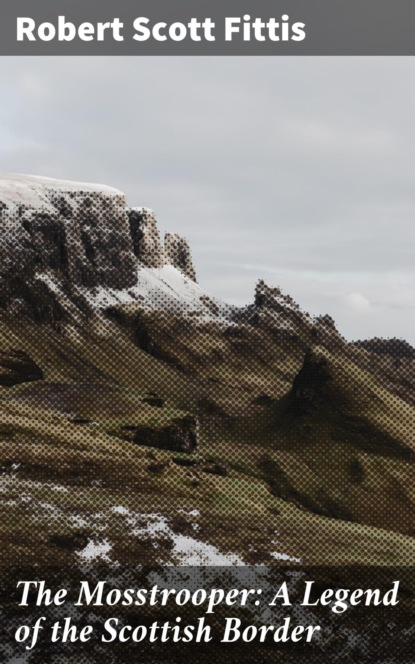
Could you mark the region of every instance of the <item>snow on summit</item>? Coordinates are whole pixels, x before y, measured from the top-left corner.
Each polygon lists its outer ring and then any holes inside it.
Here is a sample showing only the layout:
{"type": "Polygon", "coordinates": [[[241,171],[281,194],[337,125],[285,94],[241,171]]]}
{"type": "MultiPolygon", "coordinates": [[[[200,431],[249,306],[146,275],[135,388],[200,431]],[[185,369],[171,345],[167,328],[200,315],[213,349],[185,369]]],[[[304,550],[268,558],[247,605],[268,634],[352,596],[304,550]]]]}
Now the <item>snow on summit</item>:
{"type": "Polygon", "coordinates": [[[61,316],[58,311],[74,309],[71,300],[75,292],[81,293],[94,311],[102,311],[111,306],[139,306],[152,309],[165,309],[178,313],[197,313],[206,318],[219,318],[229,312],[227,306],[211,297],[197,284],[190,249],[185,239],[170,233],[162,240],[157,225],[156,215],[151,208],[142,206],[129,207],[122,191],[105,185],[18,174],[1,174],[0,179],[0,250],[4,255],[2,261],[7,294],[11,306],[29,310],[40,289],[43,304],[52,311],[51,316],[61,316]],[[15,292],[16,263],[21,271],[21,279],[29,283],[30,296],[28,302],[21,302],[21,292],[15,292]]]}
{"type": "Polygon", "coordinates": [[[98,184],[56,179],[47,177],[19,174],[6,173],[0,175],[0,200],[6,203],[27,205],[29,207],[42,207],[48,202],[44,197],[49,193],[54,192],[63,194],[80,192],[91,193],[102,193],[108,196],[124,197],[123,192],[109,186],[98,184]]]}
{"type": "MultiPolygon", "coordinates": [[[[156,215],[150,207],[128,206],[124,192],[106,185],[65,180],[39,176],[7,173],[0,175],[0,296],[3,290],[6,305],[30,315],[36,301],[47,319],[60,319],[79,305],[80,300],[73,301],[74,294],[78,293],[88,309],[105,314],[110,307],[155,309],[198,316],[202,319],[230,323],[237,309],[208,294],[198,284],[190,248],[186,239],[174,233],[166,233],[163,240],[160,236],[156,215]],[[18,284],[23,282],[29,285],[24,298],[18,284]]],[[[305,318],[289,298],[263,284],[257,287],[256,302],[263,305],[280,319],[283,326],[291,326],[293,318],[305,318]]]]}

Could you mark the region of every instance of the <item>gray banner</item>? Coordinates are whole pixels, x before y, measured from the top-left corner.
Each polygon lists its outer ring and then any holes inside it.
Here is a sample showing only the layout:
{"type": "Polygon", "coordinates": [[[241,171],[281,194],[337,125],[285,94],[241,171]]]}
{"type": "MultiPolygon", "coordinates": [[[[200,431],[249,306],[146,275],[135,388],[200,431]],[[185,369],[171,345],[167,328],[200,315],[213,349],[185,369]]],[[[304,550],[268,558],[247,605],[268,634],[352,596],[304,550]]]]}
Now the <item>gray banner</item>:
{"type": "Polygon", "coordinates": [[[0,12],[0,55],[246,55],[415,55],[415,0],[256,0],[219,0],[177,1],[142,0],[136,3],[129,0],[102,0],[98,2],[90,0],[16,0],[2,4],[0,12]]]}

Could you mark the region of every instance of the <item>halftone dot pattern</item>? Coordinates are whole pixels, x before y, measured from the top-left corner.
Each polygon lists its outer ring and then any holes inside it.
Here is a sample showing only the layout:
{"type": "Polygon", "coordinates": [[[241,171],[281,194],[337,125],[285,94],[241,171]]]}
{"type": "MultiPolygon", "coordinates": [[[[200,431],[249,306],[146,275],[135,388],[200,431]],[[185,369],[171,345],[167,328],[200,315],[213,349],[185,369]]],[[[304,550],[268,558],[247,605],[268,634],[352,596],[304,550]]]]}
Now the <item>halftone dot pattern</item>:
{"type": "MultiPolygon", "coordinates": [[[[128,208],[121,193],[32,183],[28,185],[34,200],[7,200],[1,204],[0,267],[0,444],[3,583],[11,584],[10,570],[17,566],[78,571],[85,565],[132,570],[142,566],[198,566],[269,565],[275,567],[412,566],[414,558],[414,512],[415,350],[402,340],[378,339],[348,344],[328,317],[311,318],[278,289],[259,281],[252,304],[241,309],[223,304],[199,288],[187,241],[171,233],[161,242],[154,213],[146,208],[128,208]]],[[[5,649],[3,661],[98,661],[106,652],[98,648],[93,655],[36,654],[21,660],[5,649]]],[[[309,652],[307,661],[321,661],[321,652],[309,652]]],[[[249,655],[253,662],[283,660],[249,655]]],[[[299,652],[286,661],[304,661],[299,652]]]]}

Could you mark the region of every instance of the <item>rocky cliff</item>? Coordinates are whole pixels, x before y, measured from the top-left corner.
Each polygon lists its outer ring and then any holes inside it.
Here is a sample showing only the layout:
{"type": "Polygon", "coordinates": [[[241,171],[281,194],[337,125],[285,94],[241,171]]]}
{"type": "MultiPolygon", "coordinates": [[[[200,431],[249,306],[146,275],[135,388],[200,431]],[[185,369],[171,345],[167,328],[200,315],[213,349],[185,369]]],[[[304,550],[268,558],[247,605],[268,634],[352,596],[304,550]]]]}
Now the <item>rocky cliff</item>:
{"type": "Polygon", "coordinates": [[[166,249],[161,242],[154,213],[146,208],[128,208],[124,193],[109,187],[29,176],[7,175],[0,178],[0,306],[27,314],[37,320],[58,321],[68,314],[65,297],[79,305],[82,300],[79,296],[95,289],[112,289],[123,291],[135,286],[140,268],[161,268],[169,264],[194,281],[195,273],[186,241],[175,235],[166,236],[166,249]]]}
{"type": "Polygon", "coordinates": [[[327,328],[333,339],[334,324],[323,319],[314,319],[302,312],[292,299],[276,288],[270,288],[263,282],[258,282],[253,305],[239,310],[226,305],[204,291],[196,284],[196,274],[189,246],[185,238],[168,232],[162,242],[154,212],[147,207],[129,207],[122,191],[105,186],[21,175],[4,175],[0,180],[0,307],[18,316],[26,316],[38,322],[48,322],[57,325],[75,320],[80,315],[110,314],[119,318],[131,317],[133,311],[158,308],[183,315],[189,313],[213,320],[219,324],[254,319],[282,334],[312,333],[320,336],[327,328]]]}
{"type": "Polygon", "coordinates": [[[183,272],[191,280],[196,281],[196,274],[192,259],[190,248],[186,239],[181,237],[176,234],[167,233],[165,236],[165,250],[168,261],[175,267],[183,272]]]}

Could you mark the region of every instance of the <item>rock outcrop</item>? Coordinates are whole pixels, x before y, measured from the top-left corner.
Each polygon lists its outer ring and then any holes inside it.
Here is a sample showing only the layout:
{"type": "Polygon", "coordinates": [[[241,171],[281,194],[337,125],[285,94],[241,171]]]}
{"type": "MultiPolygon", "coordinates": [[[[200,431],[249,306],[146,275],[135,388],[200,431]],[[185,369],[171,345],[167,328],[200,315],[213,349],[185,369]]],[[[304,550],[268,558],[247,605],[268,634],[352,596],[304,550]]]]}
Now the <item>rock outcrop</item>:
{"type": "Polygon", "coordinates": [[[300,307],[290,295],[283,293],[279,287],[270,287],[262,279],[257,282],[255,290],[254,303],[236,314],[235,320],[247,319],[272,331],[277,335],[279,340],[285,338],[293,341],[297,338],[303,337],[308,339],[307,343],[316,344],[322,343],[332,348],[344,345],[345,341],[336,328],[334,320],[328,315],[314,317],[304,311],[300,307]]]}
{"type": "Polygon", "coordinates": [[[125,288],[135,283],[135,262],[129,231],[125,197],[119,190],[91,185],[24,176],[10,176],[0,180],[1,219],[2,224],[0,241],[1,261],[1,296],[12,297],[21,294],[21,280],[27,283],[37,274],[47,274],[61,282],[67,282],[74,286],[94,287],[99,285],[115,288],[125,288]]]}
{"type": "Polygon", "coordinates": [[[186,239],[179,236],[180,235],[167,233],[165,236],[164,245],[166,257],[168,262],[185,274],[190,279],[196,282],[196,272],[193,263],[189,245],[186,239]]]}
{"type": "Polygon", "coordinates": [[[124,194],[116,189],[104,186],[20,175],[7,175],[0,178],[0,307],[29,317],[39,322],[57,322],[71,317],[71,307],[87,310],[94,289],[125,291],[135,286],[140,268],[160,269],[170,262],[191,279],[196,278],[187,242],[176,235],[167,240],[167,256],[160,237],[154,212],[147,208],[128,208],[124,194]]]}
{"type": "MultiPolygon", "coordinates": [[[[28,318],[38,323],[52,323],[58,330],[62,323],[78,321],[81,315],[96,315],[116,321],[133,333],[137,345],[161,359],[168,360],[173,352],[164,352],[154,340],[148,341],[142,328],[138,339],[136,322],[142,320],[142,313],[154,312],[192,318],[192,325],[208,320],[219,326],[231,324],[231,334],[243,334],[243,324],[254,325],[258,331],[267,332],[274,342],[297,344],[302,353],[310,346],[321,344],[334,350],[344,346],[346,342],[337,331],[333,320],[329,316],[312,317],[300,309],[293,299],[278,288],[271,288],[262,280],[257,283],[253,304],[239,309],[229,306],[210,296],[199,287],[188,243],[178,235],[169,233],[161,240],[154,211],[144,207],[129,207],[122,191],[105,186],[18,175],[8,175],[0,178],[0,307],[15,316],[28,318]]],[[[403,342],[376,340],[361,343],[361,347],[383,355],[398,353],[399,357],[409,357],[410,350],[403,342]]],[[[233,339],[232,349],[239,354],[246,351],[244,340],[233,339]]]]}
{"type": "Polygon", "coordinates": [[[6,350],[0,349],[0,385],[6,387],[10,387],[21,383],[35,381],[43,379],[43,371],[33,360],[28,354],[20,350],[6,350]]]}
{"type": "Polygon", "coordinates": [[[133,250],[135,255],[141,264],[147,267],[156,268],[163,266],[166,262],[164,251],[162,246],[155,216],[153,211],[148,208],[139,207],[135,207],[128,211],[131,238],[133,245],[133,250]]]}
{"type": "Polygon", "coordinates": [[[186,415],[167,422],[164,426],[154,427],[129,425],[112,432],[115,435],[126,440],[137,444],[176,452],[187,453],[191,453],[195,452],[198,446],[198,422],[196,418],[190,415],[186,415]]]}
{"type": "Polygon", "coordinates": [[[5,308],[14,306],[34,317],[53,321],[62,318],[57,290],[71,295],[76,288],[91,288],[99,286],[122,289],[134,285],[136,278],[136,261],[132,248],[124,195],[118,190],[90,185],[25,176],[8,176],[0,180],[1,221],[0,244],[0,305],[5,308]]]}
{"type": "Polygon", "coordinates": [[[131,316],[132,311],[160,310],[212,320],[219,324],[230,321],[257,319],[265,326],[288,336],[321,327],[299,308],[291,298],[261,281],[257,286],[254,304],[238,313],[236,309],[211,297],[199,287],[188,242],[177,234],[167,233],[162,242],[154,212],[146,207],[128,207],[124,194],[119,190],[100,185],[55,180],[41,177],[18,175],[7,175],[0,178],[0,307],[18,317],[22,316],[41,323],[52,323],[58,329],[62,323],[78,321],[80,315],[131,316]]]}

